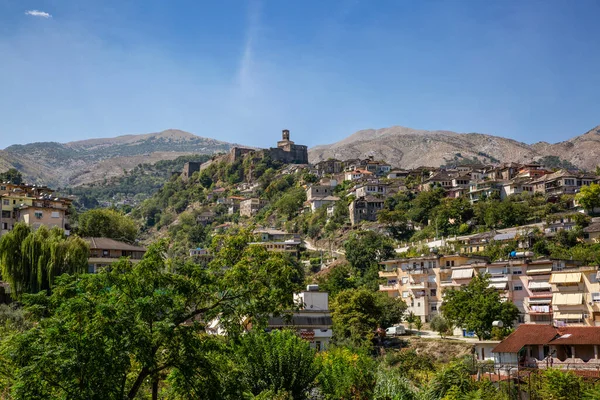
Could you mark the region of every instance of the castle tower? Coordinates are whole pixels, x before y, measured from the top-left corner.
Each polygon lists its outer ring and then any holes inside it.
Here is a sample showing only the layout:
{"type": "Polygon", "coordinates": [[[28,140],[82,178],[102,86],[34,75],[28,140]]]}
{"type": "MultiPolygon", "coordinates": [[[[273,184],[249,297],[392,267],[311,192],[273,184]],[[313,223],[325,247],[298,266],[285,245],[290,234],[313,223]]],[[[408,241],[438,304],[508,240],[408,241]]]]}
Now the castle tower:
{"type": "Polygon", "coordinates": [[[283,130],[282,131],[282,141],[289,141],[290,139],[290,134],[289,130],[285,129],[283,130]]]}

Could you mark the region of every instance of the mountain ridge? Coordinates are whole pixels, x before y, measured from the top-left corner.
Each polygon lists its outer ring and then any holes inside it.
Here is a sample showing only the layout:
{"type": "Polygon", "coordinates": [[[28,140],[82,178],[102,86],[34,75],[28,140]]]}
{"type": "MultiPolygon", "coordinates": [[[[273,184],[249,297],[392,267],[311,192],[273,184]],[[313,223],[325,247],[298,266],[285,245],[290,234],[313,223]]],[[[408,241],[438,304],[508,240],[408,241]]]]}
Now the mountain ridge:
{"type": "Polygon", "coordinates": [[[309,150],[309,159],[312,163],[331,158],[345,159],[372,156],[383,159],[394,166],[405,168],[415,168],[421,166],[438,167],[448,162],[475,159],[486,162],[500,161],[505,162],[531,162],[546,156],[555,156],[568,161],[583,169],[594,169],[600,162],[600,125],[583,134],[555,144],[540,142],[529,144],[512,139],[488,134],[474,133],[460,133],[444,130],[427,131],[399,126],[393,126],[388,128],[361,130],[337,142],[313,147],[309,150]]]}
{"type": "Polygon", "coordinates": [[[194,154],[211,154],[228,151],[234,144],[219,140],[195,135],[178,129],[168,129],[160,132],[135,135],[123,135],[112,138],[94,138],[64,143],[54,142],[37,142],[26,144],[12,145],[0,151],[0,167],[6,169],[13,167],[21,171],[27,181],[56,187],[74,186],[106,179],[122,174],[124,170],[128,170],[141,163],[152,163],[163,160],[171,160],[183,155],[194,154]]]}

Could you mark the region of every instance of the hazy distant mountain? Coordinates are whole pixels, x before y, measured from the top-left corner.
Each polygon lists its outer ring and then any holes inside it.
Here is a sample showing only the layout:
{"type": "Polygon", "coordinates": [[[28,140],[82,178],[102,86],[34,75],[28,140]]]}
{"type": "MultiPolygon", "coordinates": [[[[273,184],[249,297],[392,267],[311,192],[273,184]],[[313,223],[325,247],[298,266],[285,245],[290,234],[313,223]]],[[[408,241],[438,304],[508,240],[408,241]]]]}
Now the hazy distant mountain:
{"type": "Polygon", "coordinates": [[[428,131],[396,126],[391,128],[362,130],[334,144],[316,146],[309,150],[309,158],[311,162],[334,158],[340,159],[361,158],[372,155],[377,159],[383,159],[395,166],[406,168],[414,168],[420,166],[432,166],[437,167],[449,161],[463,161],[477,159],[486,162],[494,161],[511,162],[530,162],[546,156],[557,156],[583,169],[593,170],[600,162],[600,125],[584,134],[563,142],[552,144],[541,142],[532,145],[496,136],[476,133],[458,133],[447,131],[428,131]]]}
{"type": "Polygon", "coordinates": [[[66,143],[40,142],[23,145],[14,145],[0,151],[0,171],[14,166],[21,171],[30,182],[49,184],[55,187],[68,185],[72,186],[96,181],[122,174],[124,169],[129,169],[141,163],[152,163],[162,160],[173,159],[185,154],[209,154],[228,151],[233,144],[209,138],[200,137],[184,131],[171,129],[156,133],[137,135],[128,135],[111,138],[91,139],[66,143]]]}

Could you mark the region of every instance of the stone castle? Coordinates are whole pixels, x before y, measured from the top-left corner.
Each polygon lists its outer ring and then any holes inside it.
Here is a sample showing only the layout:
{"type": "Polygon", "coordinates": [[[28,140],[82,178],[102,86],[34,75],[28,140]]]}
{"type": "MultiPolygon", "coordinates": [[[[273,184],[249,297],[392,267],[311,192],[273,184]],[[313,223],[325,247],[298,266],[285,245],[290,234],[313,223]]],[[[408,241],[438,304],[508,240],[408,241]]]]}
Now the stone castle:
{"type": "Polygon", "coordinates": [[[290,140],[290,131],[285,128],[282,132],[282,140],[277,142],[277,147],[273,148],[259,150],[250,148],[238,147],[232,147],[227,155],[221,156],[202,164],[195,162],[186,163],[182,172],[183,179],[188,179],[194,172],[202,170],[206,168],[214,162],[225,159],[231,163],[241,159],[248,155],[255,156],[259,158],[269,156],[272,160],[281,162],[285,164],[308,164],[308,150],[306,145],[298,145],[290,140]]]}
{"type": "Polygon", "coordinates": [[[307,146],[301,145],[297,145],[292,141],[290,139],[290,131],[286,129],[282,131],[282,140],[277,142],[277,147],[268,150],[272,159],[288,164],[308,164],[308,155],[307,146]]]}
{"type": "Polygon", "coordinates": [[[248,154],[253,154],[260,157],[268,155],[272,159],[287,164],[308,164],[308,155],[307,146],[294,144],[294,142],[290,140],[290,131],[286,129],[282,131],[282,140],[277,142],[277,146],[278,147],[260,150],[238,147],[233,147],[230,151],[228,156],[230,162],[234,162],[248,154]]]}

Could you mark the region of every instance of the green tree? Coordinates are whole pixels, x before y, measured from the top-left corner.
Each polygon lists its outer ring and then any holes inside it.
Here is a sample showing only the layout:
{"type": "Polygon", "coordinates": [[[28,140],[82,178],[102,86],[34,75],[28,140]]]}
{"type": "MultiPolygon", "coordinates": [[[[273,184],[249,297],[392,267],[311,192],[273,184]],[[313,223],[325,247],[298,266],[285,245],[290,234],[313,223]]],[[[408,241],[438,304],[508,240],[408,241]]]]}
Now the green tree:
{"type": "Polygon", "coordinates": [[[0,173],[0,182],[7,182],[7,181],[18,185],[23,183],[23,179],[22,175],[18,170],[14,168],[11,168],[6,171],[2,173],[0,173]]]}
{"type": "Polygon", "coordinates": [[[344,243],[344,247],[346,254],[346,258],[351,265],[359,274],[363,274],[369,269],[374,267],[378,270],[378,263],[391,258],[395,255],[394,247],[390,239],[385,236],[372,231],[363,231],[353,235],[344,243]]]}
{"type": "Polygon", "coordinates": [[[315,352],[307,341],[300,338],[294,331],[285,330],[270,333],[254,332],[243,336],[236,348],[236,353],[239,361],[238,365],[241,371],[241,383],[256,396],[266,390],[270,390],[276,393],[283,391],[287,392],[296,400],[301,400],[307,397],[319,372],[315,359],[315,352]]]}
{"type": "Polygon", "coordinates": [[[280,213],[288,219],[290,219],[296,215],[297,215],[303,204],[306,200],[306,194],[303,188],[294,188],[289,190],[278,199],[274,206],[280,213]]]}
{"type": "Polygon", "coordinates": [[[331,308],[335,337],[338,342],[359,346],[368,345],[373,338],[375,331],[378,327],[385,327],[400,322],[400,319],[407,306],[400,298],[388,298],[385,294],[373,292],[364,288],[359,289],[350,289],[340,292],[331,304],[331,308]]]}
{"type": "Polygon", "coordinates": [[[511,302],[508,301],[502,302],[499,293],[496,289],[489,287],[489,279],[485,276],[476,275],[470,283],[459,290],[450,290],[444,292],[444,302],[441,308],[443,315],[452,325],[466,329],[474,332],[480,340],[490,336],[493,322],[497,320],[502,321],[506,328],[512,327],[514,322],[517,318],[519,312],[517,307],[511,302]]]}
{"type": "Polygon", "coordinates": [[[441,315],[440,314],[436,314],[432,319],[430,322],[431,329],[439,333],[439,335],[443,338],[445,334],[449,331],[450,327],[450,325],[446,319],[441,315]]]}
{"type": "Polygon", "coordinates": [[[575,197],[576,201],[586,210],[592,211],[596,208],[600,208],[600,184],[593,183],[588,186],[582,186],[579,193],[575,197]]]}
{"type": "Polygon", "coordinates": [[[318,384],[325,399],[330,400],[347,399],[366,400],[371,399],[376,383],[376,362],[369,356],[360,352],[353,352],[347,348],[339,347],[318,354],[317,359],[320,369],[320,373],[317,379],[318,384]]]}
{"type": "Polygon", "coordinates": [[[85,212],[79,215],[75,231],[79,235],[83,237],[104,237],[131,243],[134,242],[138,234],[138,229],[134,221],[130,218],[116,211],[108,209],[94,209],[85,212]]]}
{"type": "Polygon", "coordinates": [[[540,393],[541,398],[551,400],[567,400],[581,397],[583,389],[583,382],[581,378],[569,371],[567,372],[555,369],[548,369],[543,372],[542,381],[542,385],[539,395],[540,393]]]}
{"type": "Polygon", "coordinates": [[[422,319],[419,317],[417,317],[415,321],[415,326],[417,330],[417,332],[421,332],[420,331],[423,325],[422,319]]]}
{"type": "Polygon", "coordinates": [[[50,290],[56,277],[64,273],[75,274],[80,274],[87,271],[89,251],[89,245],[79,237],[73,236],[67,237],[62,229],[56,227],[50,230],[43,226],[33,232],[26,224],[17,223],[12,230],[0,238],[0,264],[3,279],[10,283],[14,299],[19,299],[23,293],[36,293],[42,290],[50,290]]]}
{"type": "Polygon", "coordinates": [[[260,246],[246,246],[251,233],[243,232],[220,240],[220,246],[213,248],[214,259],[207,267],[166,259],[167,242],[153,244],[139,263],[133,264],[124,258],[99,274],[86,274],[76,277],[65,275],[59,278],[50,297],[42,293],[24,297],[24,305],[38,320],[35,328],[22,334],[14,335],[4,349],[4,358],[10,361],[13,383],[11,392],[14,399],[49,398],[94,399],[134,399],[141,393],[152,393],[152,398],[157,399],[161,381],[167,380],[178,398],[239,398],[240,394],[227,395],[226,385],[231,369],[223,355],[222,339],[204,333],[207,322],[217,318],[232,338],[244,330],[243,322],[249,319],[258,330],[270,315],[277,315],[293,306],[292,293],[299,289],[297,282],[302,280],[301,272],[281,255],[270,253],[260,246]]]}
{"type": "Polygon", "coordinates": [[[341,292],[346,289],[356,288],[357,284],[356,280],[352,276],[352,272],[350,266],[347,264],[340,265],[329,268],[325,274],[320,274],[317,279],[317,281],[321,289],[329,293],[330,298],[333,299],[341,292]]]}

